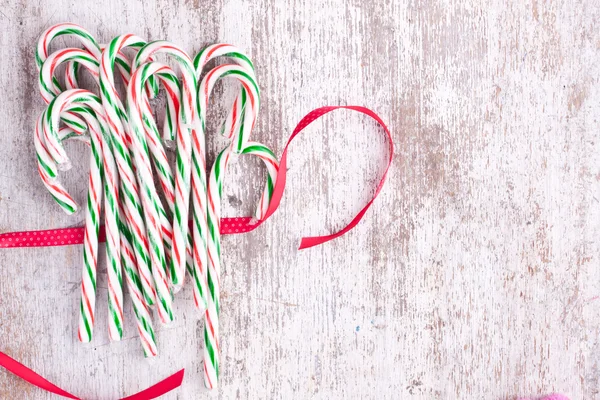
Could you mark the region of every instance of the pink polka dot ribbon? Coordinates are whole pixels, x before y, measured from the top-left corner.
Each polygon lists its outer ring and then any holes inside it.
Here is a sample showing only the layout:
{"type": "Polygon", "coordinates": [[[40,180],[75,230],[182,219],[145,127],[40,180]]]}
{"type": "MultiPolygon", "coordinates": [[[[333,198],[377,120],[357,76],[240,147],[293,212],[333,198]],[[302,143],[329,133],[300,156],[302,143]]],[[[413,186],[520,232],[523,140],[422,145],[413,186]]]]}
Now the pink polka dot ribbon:
{"type": "MultiPolygon", "coordinates": [[[[46,247],[76,245],[83,244],[84,236],[84,227],[72,227],[67,228],[17,232],[12,232],[0,234],[0,248],[35,247],[46,247]]],[[[225,218],[221,219],[221,234],[225,235],[246,233],[254,229],[259,225],[252,223],[252,217],[236,217],[234,218],[225,218]]],[[[100,243],[105,241],[105,235],[104,226],[101,226],[99,236],[100,243]]]]}

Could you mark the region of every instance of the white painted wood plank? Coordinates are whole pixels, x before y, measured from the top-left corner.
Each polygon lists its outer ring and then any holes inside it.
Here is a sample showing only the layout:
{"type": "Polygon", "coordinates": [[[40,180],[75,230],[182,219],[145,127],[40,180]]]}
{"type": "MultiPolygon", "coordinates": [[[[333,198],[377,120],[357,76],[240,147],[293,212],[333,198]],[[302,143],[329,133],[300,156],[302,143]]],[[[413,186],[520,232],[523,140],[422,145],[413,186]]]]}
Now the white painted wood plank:
{"type": "MultiPolygon", "coordinates": [[[[31,127],[44,106],[38,94],[32,47],[40,32],[53,23],[68,21],[79,23],[105,42],[117,34],[131,32],[150,39],[170,39],[194,53],[208,43],[227,41],[249,51],[255,63],[263,97],[261,115],[254,137],[280,151],[294,124],[311,109],[328,104],[368,104],[388,122],[396,142],[396,157],[387,186],[361,224],[347,236],[315,249],[296,252],[300,236],[330,232],[346,223],[371,194],[384,166],[385,143],[374,124],[348,112],[338,112],[315,124],[291,148],[288,187],[279,212],[255,233],[225,238],[222,325],[223,369],[220,389],[212,398],[373,398],[456,399],[505,398],[559,391],[575,399],[600,399],[600,271],[600,162],[599,8],[595,0],[514,2],[503,6],[484,0],[407,2],[304,0],[289,2],[236,0],[135,2],[127,0],[91,2],[9,0],[0,3],[0,117],[0,231],[79,225],[84,216],[67,217],[52,203],[36,173],[31,127]]],[[[160,357],[144,361],[127,302],[127,340],[109,345],[106,329],[106,280],[100,280],[97,325],[92,346],[82,346],[76,338],[80,248],[59,248],[0,251],[0,348],[61,386],[84,397],[111,399],[138,391],[185,366],[185,385],[165,399],[209,397],[201,382],[202,325],[187,289],[177,296],[177,319],[171,327],[158,330],[160,357]]],[[[231,168],[225,196],[227,216],[250,214],[261,182],[258,163],[242,159],[231,168]]],[[[0,370],[0,398],[46,399],[50,397],[0,370]]],[[[73,146],[74,161],[81,168],[68,178],[69,188],[84,199],[87,150],[73,146]]],[[[223,117],[225,101],[210,112],[223,117]]],[[[213,154],[225,141],[212,141],[213,154]]],[[[226,83],[225,98],[235,87],[226,83]]]]}

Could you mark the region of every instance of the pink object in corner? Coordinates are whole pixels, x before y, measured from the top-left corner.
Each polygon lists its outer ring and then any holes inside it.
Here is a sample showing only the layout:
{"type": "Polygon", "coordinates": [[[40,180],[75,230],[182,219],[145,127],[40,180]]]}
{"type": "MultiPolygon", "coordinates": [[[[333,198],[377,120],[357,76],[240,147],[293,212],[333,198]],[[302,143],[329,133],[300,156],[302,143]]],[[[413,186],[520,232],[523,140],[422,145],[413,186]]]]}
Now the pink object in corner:
{"type": "MultiPolygon", "coordinates": [[[[553,394],[549,395],[539,399],[540,400],[569,400],[569,398],[563,395],[559,394],[553,394]]],[[[525,398],[520,398],[517,400],[533,400],[535,399],[525,398]]]]}

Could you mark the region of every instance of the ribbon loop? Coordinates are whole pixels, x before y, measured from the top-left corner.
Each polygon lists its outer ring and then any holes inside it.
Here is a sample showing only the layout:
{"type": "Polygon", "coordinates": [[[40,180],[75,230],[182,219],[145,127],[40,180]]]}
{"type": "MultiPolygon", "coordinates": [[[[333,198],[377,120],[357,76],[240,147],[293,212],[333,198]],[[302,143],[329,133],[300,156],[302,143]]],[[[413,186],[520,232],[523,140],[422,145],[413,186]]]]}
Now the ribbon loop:
{"type": "Polygon", "coordinates": [[[259,222],[262,223],[275,212],[279,205],[282,197],[286,182],[287,162],[287,152],[290,144],[295,137],[310,124],[327,113],[339,109],[346,109],[356,111],[364,114],[374,119],[384,130],[387,136],[389,143],[389,157],[387,165],[383,175],[372,198],[358,213],[352,220],[352,221],[338,232],[328,235],[309,237],[302,238],[299,250],[308,248],[322,244],[343,235],[355,227],[362,218],[380,192],[383,186],[390,166],[393,158],[394,149],[392,137],[388,128],[381,118],[371,110],[365,107],[359,106],[326,106],[314,110],[307,114],[298,124],[294,130],[285,147],[281,158],[279,172],[272,199],[264,219],[259,222]]]}

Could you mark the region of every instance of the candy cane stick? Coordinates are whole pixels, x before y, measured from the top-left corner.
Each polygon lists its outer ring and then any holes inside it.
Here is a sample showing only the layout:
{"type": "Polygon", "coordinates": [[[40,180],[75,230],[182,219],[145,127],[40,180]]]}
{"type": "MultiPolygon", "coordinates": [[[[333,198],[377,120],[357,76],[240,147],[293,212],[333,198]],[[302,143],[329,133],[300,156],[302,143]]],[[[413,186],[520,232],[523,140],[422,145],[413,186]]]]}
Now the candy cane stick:
{"type": "MultiPolygon", "coordinates": [[[[144,132],[143,117],[144,119],[143,90],[147,78],[154,75],[164,83],[177,82],[176,74],[167,66],[157,62],[142,64],[133,74],[127,92],[128,113],[133,142],[133,152],[142,192],[142,197],[151,247],[150,255],[152,259],[154,280],[157,288],[159,316],[164,324],[173,320],[171,292],[169,288],[168,275],[162,235],[163,226],[161,220],[165,212],[155,187],[147,142],[144,132]]],[[[174,93],[167,83],[166,87],[169,95],[179,98],[179,92],[174,93]]]]}
{"type": "MultiPolygon", "coordinates": [[[[175,202],[173,212],[173,243],[171,267],[171,279],[175,290],[179,290],[183,285],[186,268],[187,253],[191,251],[191,244],[188,239],[188,222],[191,182],[192,135],[197,136],[198,128],[198,120],[196,116],[196,82],[195,73],[192,61],[185,51],[173,44],[166,41],[156,41],[148,44],[139,51],[134,62],[134,68],[149,60],[152,55],[161,53],[170,55],[176,59],[182,74],[182,98],[179,116],[177,135],[176,177],[175,184],[175,202]]],[[[205,285],[194,279],[194,299],[197,307],[204,307],[205,303],[204,299],[205,285]]],[[[206,254],[205,245],[203,249],[195,249],[199,252],[206,254]]],[[[200,138],[195,137],[194,140],[200,140],[204,143],[204,137],[200,138]]]]}
{"type": "MultiPolygon", "coordinates": [[[[220,200],[223,177],[230,157],[235,151],[234,141],[218,155],[211,170],[208,186],[208,216],[207,221],[209,233],[208,238],[208,257],[207,280],[208,284],[207,307],[205,314],[205,342],[204,357],[205,383],[208,388],[216,388],[219,372],[219,325],[218,318],[220,306],[220,258],[221,254],[220,243],[220,200]]],[[[222,65],[211,70],[204,78],[201,83],[198,96],[199,114],[202,130],[206,130],[206,113],[210,94],[216,83],[220,78],[228,76],[237,78],[244,87],[249,97],[249,105],[245,110],[245,122],[244,127],[247,131],[243,137],[247,137],[254,124],[259,105],[259,91],[255,81],[244,68],[234,65],[222,65]]]]}
{"type": "Polygon", "coordinates": [[[131,138],[128,131],[129,127],[125,110],[115,87],[113,68],[118,53],[128,46],[137,46],[144,41],[133,35],[124,35],[113,39],[102,54],[100,70],[100,91],[104,108],[111,133],[119,173],[123,182],[122,188],[128,222],[131,232],[132,243],[136,259],[145,301],[149,305],[155,304],[156,296],[152,271],[152,263],[149,253],[148,235],[142,214],[142,206],[139,196],[138,185],[130,152],[131,138]]]}
{"type": "MultiPolygon", "coordinates": [[[[247,70],[248,74],[256,81],[254,74],[254,68],[250,59],[236,47],[226,44],[216,44],[204,48],[194,59],[194,66],[199,80],[208,62],[218,57],[228,57],[236,61],[247,70]]],[[[195,140],[193,152],[194,164],[192,184],[193,188],[193,200],[194,210],[207,208],[206,197],[202,194],[206,192],[206,175],[204,134],[200,140],[195,140]]],[[[195,249],[206,246],[208,234],[207,220],[201,215],[194,213],[194,262],[195,280],[206,283],[206,271],[207,259],[203,252],[198,254],[195,249]]],[[[236,98],[226,120],[221,129],[221,133],[232,140],[235,133],[239,133],[239,127],[244,126],[242,122],[247,95],[243,85],[239,94],[236,98]]],[[[202,292],[206,293],[206,289],[202,292]]]]}
{"type": "MultiPolygon", "coordinates": [[[[79,115],[86,120],[90,134],[92,152],[90,174],[90,187],[88,195],[88,210],[86,218],[84,241],[84,265],[82,283],[82,294],[80,320],[78,335],[80,341],[87,342],[91,341],[94,322],[96,290],[96,279],[98,236],[103,184],[102,177],[104,168],[103,139],[100,126],[92,114],[80,113],[79,115]]],[[[93,107],[95,101],[100,112],[99,99],[91,93],[81,90],[67,91],[58,96],[48,105],[42,123],[53,136],[58,137],[58,128],[61,112],[68,108],[76,101],[93,107]]],[[[117,261],[120,262],[119,250],[120,244],[112,242],[109,254],[116,257],[117,261]]],[[[107,185],[107,192],[117,193],[113,182],[107,185]]],[[[115,235],[108,232],[112,230],[107,224],[107,238],[115,240],[115,235]]]]}

